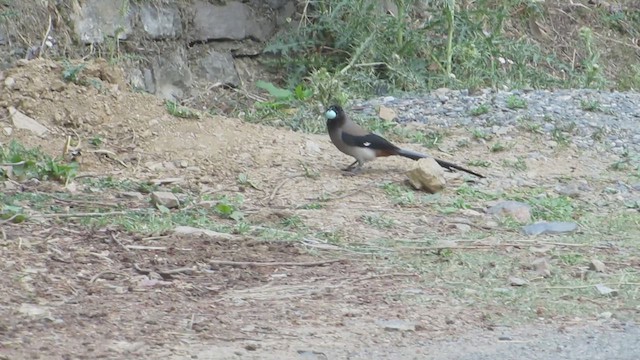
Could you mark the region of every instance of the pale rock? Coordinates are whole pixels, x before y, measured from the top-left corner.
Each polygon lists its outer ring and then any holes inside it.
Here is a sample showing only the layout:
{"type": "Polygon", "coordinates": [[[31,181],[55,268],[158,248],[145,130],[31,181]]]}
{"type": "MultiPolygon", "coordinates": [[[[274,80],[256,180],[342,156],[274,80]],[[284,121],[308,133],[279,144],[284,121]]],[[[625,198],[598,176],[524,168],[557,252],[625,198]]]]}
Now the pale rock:
{"type": "Polygon", "coordinates": [[[392,109],[388,107],[384,106],[381,105],[379,109],[379,117],[384,120],[387,121],[393,121],[396,117],[397,116],[396,112],[392,109]]]}
{"type": "Polygon", "coordinates": [[[118,195],[118,196],[122,198],[125,198],[137,200],[142,200],[144,199],[144,195],[138,192],[123,192],[118,195]]]}
{"type": "Polygon", "coordinates": [[[527,283],[527,281],[523,279],[516,277],[510,277],[509,279],[509,283],[513,286],[525,286],[527,283]]]}
{"type": "Polygon", "coordinates": [[[444,174],[444,169],[432,158],[423,158],[415,162],[413,168],[407,172],[407,176],[412,186],[419,190],[424,190],[430,193],[436,193],[444,189],[446,182],[444,174]]]}
{"type": "Polygon", "coordinates": [[[35,318],[41,318],[46,317],[49,315],[49,311],[47,308],[33,304],[25,303],[23,303],[18,310],[18,312],[24,315],[35,318]]]}
{"type": "Polygon", "coordinates": [[[152,171],[158,171],[163,169],[164,167],[163,163],[159,162],[149,162],[145,164],[145,167],[152,171]]]}
{"type": "Polygon", "coordinates": [[[532,236],[544,234],[556,234],[569,233],[577,230],[578,226],[575,222],[548,222],[542,221],[536,223],[527,225],[522,228],[523,233],[532,236]]]}
{"type": "Polygon", "coordinates": [[[472,209],[462,209],[458,212],[462,215],[472,217],[478,217],[482,216],[482,213],[472,209]]]}
{"type": "Polygon", "coordinates": [[[605,272],[606,268],[605,264],[601,261],[596,259],[592,259],[589,265],[589,269],[593,271],[600,272],[605,272]]]}
{"type": "Polygon", "coordinates": [[[602,295],[607,296],[617,296],[618,294],[618,290],[612,289],[602,284],[599,284],[595,285],[596,290],[602,295]]]}
{"type": "Polygon", "coordinates": [[[202,229],[193,227],[185,226],[179,226],[174,229],[174,233],[178,235],[204,236],[214,238],[219,238],[227,240],[232,240],[237,238],[233,234],[222,233],[206,229],[202,229]]]}
{"type": "Polygon", "coordinates": [[[551,275],[550,266],[549,261],[545,258],[539,258],[534,260],[531,264],[533,269],[540,275],[544,277],[547,277],[551,275]]]}
{"type": "Polygon", "coordinates": [[[527,223],[531,218],[531,208],[528,204],[520,202],[514,201],[504,201],[492,206],[486,210],[487,213],[493,215],[497,216],[501,218],[509,216],[521,223],[527,223]]]}
{"type": "Polygon", "coordinates": [[[7,77],[4,82],[5,87],[9,90],[13,90],[16,84],[16,82],[14,78],[12,77],[7,77]]]}
{"type": "Polygon", "coordinates": [[[412,322],[407,321],[398,319],[394,319],[390,320],[379,320],[375,322],[383,328],[388,331],[416,331],[416,324],[412,322]]]}
{"type": "Polygon", "coordinates": [[[179,199],[177,197],[174,193],[168,192],[157,191],[152,193],[151,196],[152,203],[156,205],[160,205],[170,209],[179,207],[180,203],[179,199]]]}
{"type": "Polygon", "coordinates": [[[471,226],[466,224],[460,223],[453,223],[454,227],[461,233],[466,233],[472,230],[471,226]]]}
{"type": "Polygon", "coordinates": [[[9,113],[12,120],[13,124],[16,128],[30,131],[41,137],[49,131],[46,127],[42,125],[35,120],[22,113],[13,107],[9,107],[9,113]]]}
{"type": "Polygon", "coordinates": [[[321,149],[319,145],[315,142],[310,140],[307,140],[306,145],[305,143],[306,152],[309,153],[315,154],[316,153],[321,153],[321,149]]]}

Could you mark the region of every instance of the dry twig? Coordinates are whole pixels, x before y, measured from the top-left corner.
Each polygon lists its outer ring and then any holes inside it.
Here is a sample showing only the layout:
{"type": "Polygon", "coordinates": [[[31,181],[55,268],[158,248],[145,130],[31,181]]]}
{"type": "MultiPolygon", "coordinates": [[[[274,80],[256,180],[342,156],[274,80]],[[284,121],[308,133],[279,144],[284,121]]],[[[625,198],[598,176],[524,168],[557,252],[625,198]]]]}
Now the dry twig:
{"type": "Polygon", "coordinates": [[[594,287],[598,285],[611,286],[640,286],[640,283],[606,283],[602,284],[592,284],[588,285],[570,286],[554,286],[541,288],[545,290],[558,289],[566,289],[570,290],[575,289],[582,289],[594,287]]]}
{"type": "Polygon", "coordinates": [[[380,274],[363,277],[361,278],[355,279],[350,283],[362,282],[360,281],[365,281],[382,278],[397,277],[418,277],[421,275],[414,273],[391,273],[387,274],[380,274]]]}
{"type": "Polygon", "coordinates": [[[123,211],[117,211],[113,212],[109,212],[77,213],[64,213],[42,214],[37,216],[48,218],[53,218],[58,217],[62,218],[83,217],[100,217],[118,215],[124,215],[127,213],[123,211]]]}
{"type": "Polygon", "coordinates": [[[185,267],[173,269],[163,270],[157,270],[147,269],[141,268],[138,264],[134,264],[134,269],[138,272],[144,275],[147,275],[153,272],[160,274],[161,276],[165,276],[170,275],[181,273],[187,273],[192,272],[195,270],[191,267],[185,267]]]}
{"type": "Polygon", "coordinates": [[[107,270],[108,271],[103,271],[99,273],[92,277],[89,281],[90,283],[94,283],[96,280],[105,275],[110,274],[117,275],[121,276],[126,277],[126,275],[121,273],[116,272],[107,270]]]}
{"type": "Polygon", "coordinates": [[[313,262],[300,263],[292,262],[241,262],[218,260],[211,260],[208,262],[210,265],[229,266],[253,266],[257,267],[280,266],[289,266],[308,267],[321,266],[334,263],[342,262],[346,262],[348,259],[334,259],[332,260],[321,261],[313,262]]]}

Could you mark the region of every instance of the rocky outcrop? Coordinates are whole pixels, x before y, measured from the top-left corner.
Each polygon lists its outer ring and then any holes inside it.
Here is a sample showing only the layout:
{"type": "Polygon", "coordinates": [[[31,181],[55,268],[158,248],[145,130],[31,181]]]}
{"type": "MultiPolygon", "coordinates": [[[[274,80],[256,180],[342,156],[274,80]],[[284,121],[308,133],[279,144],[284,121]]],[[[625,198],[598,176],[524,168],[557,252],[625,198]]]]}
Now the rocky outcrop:
{"type": "Polygon", "coordinates": [[[147,91],[165,99],[177,100],[194,95],[199,86],[205,88],[214,84],[235,87],[241,85],[236,65],[239,60],[261,54],[264,45],[295,11],[295,0],[214,1],[196,0],[178,2],[161,0],[140,2],[117,0],[80,0],[72,10],[70,18],[76,40],[83,44],[108,48],[127,46],[140,53],[144,59],[128,70],[129,83],[135,88],[147,91]]]}

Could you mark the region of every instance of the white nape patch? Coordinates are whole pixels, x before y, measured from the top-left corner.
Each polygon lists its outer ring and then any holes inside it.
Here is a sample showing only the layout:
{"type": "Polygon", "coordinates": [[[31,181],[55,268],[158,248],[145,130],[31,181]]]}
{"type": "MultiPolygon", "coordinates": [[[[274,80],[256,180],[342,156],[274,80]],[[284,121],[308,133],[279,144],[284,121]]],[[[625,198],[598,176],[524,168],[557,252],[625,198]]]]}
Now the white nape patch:
{"type": "Polygon", "coordinates": [[[369,142],[365,142],[362,144],[366,147],[368,147],[372,144],[369,142]]]}
{"type": "Polygon", "coordinates": [[[337,115],[335,111],[331,110],[327,110],[325,113],[325,117],[328,119],[332,119],[336,118],[337,115]]]}

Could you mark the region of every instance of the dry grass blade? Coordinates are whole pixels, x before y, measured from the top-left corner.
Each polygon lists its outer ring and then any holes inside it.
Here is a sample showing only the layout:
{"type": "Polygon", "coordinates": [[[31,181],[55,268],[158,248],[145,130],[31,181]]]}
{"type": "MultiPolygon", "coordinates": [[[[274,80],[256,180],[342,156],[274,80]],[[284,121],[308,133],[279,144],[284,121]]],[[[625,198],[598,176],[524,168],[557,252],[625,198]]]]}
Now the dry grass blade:
{"type": "Polygon", "coordinates": [[[321,261],[311,262],[303,262],[299,263],[295,262],[238,262],[234,261],[214,260],[210,260],[209,263],[210,265],[223,266],[246,266],[265,267],[280,266],[287,267],[285,266],[296,267],[309,267],[322,266],[330,264],[344,262],[348,261],[348,259],[334,259],[332,260],[321,261]]]}

